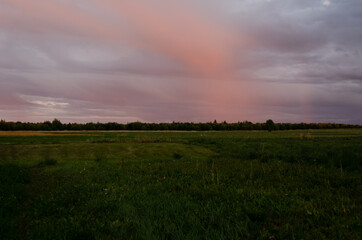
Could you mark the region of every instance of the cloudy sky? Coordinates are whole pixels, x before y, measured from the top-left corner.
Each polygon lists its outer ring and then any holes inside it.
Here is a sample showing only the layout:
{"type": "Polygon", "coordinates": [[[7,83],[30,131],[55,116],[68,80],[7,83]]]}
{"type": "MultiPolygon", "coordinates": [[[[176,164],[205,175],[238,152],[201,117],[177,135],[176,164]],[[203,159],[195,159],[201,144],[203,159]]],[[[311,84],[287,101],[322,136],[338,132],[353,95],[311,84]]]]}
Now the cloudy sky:
{"type": "Polygon", "coordinates": [[[362,0],[165,0],[0,0],[0,118],[9,121],[42,121],[57,118],[64,122],[115,121],[124,123],[134,121],[156,122],[187,121],[201,122],[217,120],[230,122],[245,121],[262,122],[270,118],[279,122],[334,122],[362,124],[362,0]]]}

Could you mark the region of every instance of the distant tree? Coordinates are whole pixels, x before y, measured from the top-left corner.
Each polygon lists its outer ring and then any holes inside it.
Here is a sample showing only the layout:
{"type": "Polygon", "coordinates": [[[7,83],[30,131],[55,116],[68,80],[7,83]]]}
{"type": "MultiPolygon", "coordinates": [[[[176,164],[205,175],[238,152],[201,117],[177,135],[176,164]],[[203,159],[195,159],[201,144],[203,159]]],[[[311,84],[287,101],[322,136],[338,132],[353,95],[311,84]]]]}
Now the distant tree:
{"type": "Polygon", "coordinates": [[[52,122],[52,129],[55,130],[62,130],[63,126],[63,125],[59,120],[55,118],[52,122]]]}
{"type": "Polygon", "coordinates": [[[219,123],[215,120],[214,122],[199,123],[187,122],[157,123],[148,123],[136,122],[125,124],[115,122],[103,123],[98,122],[96,123],[90,122],[85,124],[75,123],[62,124],[59,120],[55,119],[52,122],[48,121],[35,123],[27,122],[8,122],[0,119],[0,130],[3,131],[26,130],[36,130],[34,131],[43,130],[49,131],[56,130],[184,130],[188,131],[192,130],[201,131],[214,130],[219,131],[248,130],[269,130],[267,131],[280,130],[307,129],[322,129],[355,128],[362,128],[362,125],[356,125],[332,123],[275,123],[270,119],[263,123],[253,123],[248,121],[233,123],[228,123],[225,121],[219,123]]]}
{"type": "Polygon", "coordinates": [[[265,124],[266,124],[266,127],[269,132],[273,131],[274,129],[275,131],[275,125],[273,121],[274,120],[268,119],[270,120],[267,120],[265,124]]]}
{"type": "Polygon", "coordinates": [[[24,130],[24,126],[22,122],[18,121],[15,123],[15,127],[14,130],[24,130]]]}
{"type": "Polygon", "coordinates": [[[41,131],[42,130],[48,131],[52,130],[52,123],[50,121],[46,121],[42,123],[41,131]]]}
{"type": "Polygon", "coordinates": [[[4,121],[6,120],[1,120],[0,123],[0,130],[4,130],[2,131],[7,130],[8,130],[8,124],[4,121]]]}
{"type": "Polygon", "coordinates": [[[255,123],[254,126],[254,130],[262,130],[262,126],[261,123],[255,123]]]}
{"type": "Polygon", "coordinates": [[[242,130],[252,130],[253,128],[253,123],[248,121],[243,121],[242,124],[242,130]]]}
{"type": "Polygon", "coordinates": [[[96,126],[93,122],[89,122],[85,124],[85,130],[92,130],[90,131],[96,130],[96,126]]]}

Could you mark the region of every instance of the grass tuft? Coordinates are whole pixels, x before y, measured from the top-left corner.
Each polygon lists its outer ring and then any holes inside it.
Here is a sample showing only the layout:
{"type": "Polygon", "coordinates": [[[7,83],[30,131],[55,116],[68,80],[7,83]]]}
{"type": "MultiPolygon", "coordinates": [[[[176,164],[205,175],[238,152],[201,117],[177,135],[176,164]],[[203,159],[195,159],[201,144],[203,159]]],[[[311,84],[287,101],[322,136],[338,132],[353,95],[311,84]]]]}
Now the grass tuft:
{"type": "Polygon", "coordinates": [[[36,165],[39,167],[53,166],[59,163],[58,162],[55,158],[54,158],[47,158],[36,165]]]}
{"type": "Polygon", "coordinates": [[[178,153],[174,153],[173,156],[174,159],[181,159],[183,156],[182,155],[178,153]]]}

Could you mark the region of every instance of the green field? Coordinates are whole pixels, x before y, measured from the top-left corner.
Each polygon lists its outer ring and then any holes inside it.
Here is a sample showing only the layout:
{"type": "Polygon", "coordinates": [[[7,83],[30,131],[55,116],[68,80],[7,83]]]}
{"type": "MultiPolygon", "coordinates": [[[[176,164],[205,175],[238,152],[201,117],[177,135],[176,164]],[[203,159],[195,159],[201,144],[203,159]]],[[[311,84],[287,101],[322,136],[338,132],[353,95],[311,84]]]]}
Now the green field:
{"type": "Polygon", "coordinates": [[[0,239],[352,239],[362,239],[362,129],[341,130],[259,131],[206,132],[0,132],[0,239]]]}

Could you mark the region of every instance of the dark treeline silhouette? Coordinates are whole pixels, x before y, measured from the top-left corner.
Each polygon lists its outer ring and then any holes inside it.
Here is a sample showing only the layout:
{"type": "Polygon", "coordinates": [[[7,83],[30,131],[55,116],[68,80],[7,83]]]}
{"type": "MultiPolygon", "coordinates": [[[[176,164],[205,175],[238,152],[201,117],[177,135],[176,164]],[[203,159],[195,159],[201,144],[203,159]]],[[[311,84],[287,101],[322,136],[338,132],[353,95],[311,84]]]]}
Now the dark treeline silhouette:
{"type": "Polygon", "coordinates": [[[45,131],[76,130],[153,130],[171,130],[194,131],[208,131],[212,130],[216,131],[239,130],[266,130],[270,131],[275,130],[313,129],[328,129],[351,128],[362,128],[362,125],[357,125],[333,123],[275,123],[270,119],[263,123],[254,123],[247,121],[232,123],[214,121],[214,122],[201,123],[183,122],[161,123],[152,123],[134,122],[123,124],[114,122],[104,123],[95,123],[91,122],[82,124],[78,123],[61,123],[58,119],[54,119],[52,122],[48,121],[39,123],[23,122],[8,122],[4,120],[0,120],[0,131],[15,131],[22,130],[45,131]]]}

